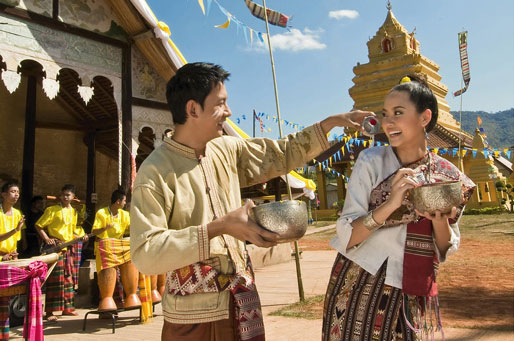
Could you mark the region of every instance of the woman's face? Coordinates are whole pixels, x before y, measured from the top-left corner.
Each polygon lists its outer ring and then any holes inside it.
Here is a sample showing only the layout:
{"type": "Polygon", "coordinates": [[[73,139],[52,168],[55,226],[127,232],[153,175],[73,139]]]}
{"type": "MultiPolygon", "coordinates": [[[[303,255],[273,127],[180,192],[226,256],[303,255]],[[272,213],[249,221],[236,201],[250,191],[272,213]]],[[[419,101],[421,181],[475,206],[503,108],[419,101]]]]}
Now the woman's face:
{"type": "Polygon", "coordinates": [[[421,114],[417,112],[415,105],[409,98],[409,93],[405,91],[392,91],[387,96],[384,102],[384,107],[382,111],[382,126],[384,131],[388,138],[389,142],[392,147],[398,147],[419,145],[424,146],[425,137],[424,128],[430,121],[431,115],[431,111],[428,109],[421,114]]]}

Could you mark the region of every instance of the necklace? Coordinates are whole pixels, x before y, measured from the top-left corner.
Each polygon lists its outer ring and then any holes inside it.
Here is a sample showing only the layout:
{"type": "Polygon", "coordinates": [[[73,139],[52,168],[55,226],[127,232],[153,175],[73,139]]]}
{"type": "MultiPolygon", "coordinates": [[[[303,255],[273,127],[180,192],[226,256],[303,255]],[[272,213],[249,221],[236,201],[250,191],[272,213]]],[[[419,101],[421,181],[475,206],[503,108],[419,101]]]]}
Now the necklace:
{"type": "Polygon", "coordinates": [[[67,226],[72,223],[71,222],[73,214],[73,212],[74,211],[70,210],[71,212],[70,216],[68,216],[65,214],[64,207],[60,203],[61,209],[62,217],[65,225],[67,226]]]}
{"type": "Polygon", "coordinates": [[[113,214],[110,207],[108,207],[109,213],[110,213],[111,221],[112,224],[115,225],[115,222],[118,227],[119,227],[120,223],[120,216],[118,212],[116,213],[118,214],[114,215],[113,214]],[[116,220],[114,220],[114,217],[116,217],[116,220]]]}
{"type": "MultiPolygon", "coordinates": [[[[6,232],[10,231],[14,229],[14,216],[15,215],[11,214],[11,229],[7,229],[8,225],[7,224],[7,216],[6,212],[4,212],[3,208],[3,204],[0,204],[0,210],[2,214],[2,218],[5,230],[6,230],[6,232]]],[[[11,211],[12,213],[12,209],[11,207],[11,211]]]]}

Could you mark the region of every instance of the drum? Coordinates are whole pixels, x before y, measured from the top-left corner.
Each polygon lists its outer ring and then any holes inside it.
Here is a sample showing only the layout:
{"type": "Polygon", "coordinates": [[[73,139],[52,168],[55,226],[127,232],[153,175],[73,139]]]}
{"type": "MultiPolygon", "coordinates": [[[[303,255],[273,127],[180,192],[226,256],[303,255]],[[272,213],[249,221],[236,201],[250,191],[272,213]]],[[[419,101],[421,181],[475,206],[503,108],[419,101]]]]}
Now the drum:
{"type": "MultiPolygon", "coordinates": [[[[28,287],[28,283],[23,283],[6,288],[0,289],[0,297],[10,296],[11,298],[9,304],[9,317],[11,326],[18,326],[23,324],[24,318],[27,312],[27,298],[26,294],[28,287]]],[[[42,256],[37,256],[26,259],[22,259],[0,262],[0,266],[5,265],[15,266],[21,268],[26,268],[32,261],[41,261],[45,263],[49,266],[45,280],[45,282],[53,269],[59,258],[59,254],[54,253],[42,256]]]]}

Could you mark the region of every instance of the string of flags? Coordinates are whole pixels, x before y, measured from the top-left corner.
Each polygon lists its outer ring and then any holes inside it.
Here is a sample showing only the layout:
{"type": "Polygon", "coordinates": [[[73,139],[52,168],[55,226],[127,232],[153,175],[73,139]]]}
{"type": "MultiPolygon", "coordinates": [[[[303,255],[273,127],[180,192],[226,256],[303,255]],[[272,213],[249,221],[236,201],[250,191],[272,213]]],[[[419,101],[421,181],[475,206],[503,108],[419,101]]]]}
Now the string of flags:
{"type": "MultiPolygon", "coordinates": [[[[236,24],[237,32],[242,31],[247,43],[253,44],[254,37],[258,38],[263,44],[267,38],[266,34],[250,27],[238,19],[221,5],[217,0],[198,0],[198,3],[204,15],[208,15],[211,7],[213,3],[217,6],[221,13],[225,15],[227,19],[225,23],[214,26],[217,28],[227,29],[231,23],[236,24]]],[[[279,12],[268,9],[268,19],[269,23],[282,27],[286,27],[289,17],[279,12]]],[[[262,6],[255,4],[253,1],[245,0],[246,5],[254,16],[264,20],[264,11],[262,6]]]]}
{"type": "MultiPolygon", "coordinates": [[[[256,119],[260,121],[261,127],[261,132],[265,131],[270,132],[273,130],[265,124],[263,122],[264,119],[271,120],[275,123],[277,123],[278,119],[277,115],[264,113],[265,112],[257,112],[256,115],[256,119]]],[[[290,127],[297,131],[301,130],[305,128],[305,126],[299,124],[294,122],[282,119],[281,122],[283,126],[290,127]]],[[[252,120],[252,114],[249,115],[243,114],[241,116],[231,119],[239,125],[243,121],[247,119],[252,120]]]]}
{"type": "MultiPolygon", "coordinates": [[[[359,146],[361,145],[365,147],[382,146],[382,145],[387,146],[390,144],[378,141],[374,141],[370,139],[359,138],[358,131],[353,135],[343,135],[337,136],[336,140],[345,142],[345,144],[337,151],[324,161],[321,162],[313,159],[314,164],[313,168],[316,168],[320,171],[331,173],[336,176],[342,177],[347,181],[350,179],[345,175],[332,168],[332,164],[342,160],[346,153],[352,153],[352,147],[356,145],[359,146]]],[[[464,158],[469,152],[475,159],[480,152],[486,158],[493,157],[497,158],[503,154],[510,160],[514,150],[508,148],[502,149],[485,149],[481,150],[474,148],[461,147],[461,154],[464,158]]],[[[450,155],[454,157],[458,154],[459,148],[438,148],[428,147],[427,149],[432,152],[439,155],[450,155]]],[[[310,167],[305,167],[295,170],[300,174],[306,174],[310,169],[310,167]]]]}

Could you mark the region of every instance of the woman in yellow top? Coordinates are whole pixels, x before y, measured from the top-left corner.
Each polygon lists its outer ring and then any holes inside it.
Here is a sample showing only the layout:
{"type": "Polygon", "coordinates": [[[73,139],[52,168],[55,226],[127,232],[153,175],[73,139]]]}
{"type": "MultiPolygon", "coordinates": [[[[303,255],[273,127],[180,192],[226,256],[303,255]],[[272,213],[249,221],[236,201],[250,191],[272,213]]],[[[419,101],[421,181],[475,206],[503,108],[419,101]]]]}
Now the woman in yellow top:
{"type": "Polygon", "coordinates": [[[0,206],[0,257],[0,261],[4,260],[17,259],[18,255],[17,250],[17,242],[21,240],[21,230],[25,228],[24,221],[26,220],[19,210],[13,207],[19,199],[19,188],[17,184],[9,182],[2,186],[2,191],[1,195],[3,200],[0,206]]]}
{"type": "Polygon", "coordinates": [[[110,311],[118,309],[112,296],[113,295],[116,283],[116,267],[120,267],[121,279],[126,296],[124,304],[124,308],[129,308],[140,306],[141,302],[137,294],[138,272],[132,263],[130,257],[130,241],[127,239],[123,239],[124,235],[128,234],[130,226],[130,217],[128,212],[123,209],[126,204],[126,196],[124,192],[120,190],[115,190],[111,196],[111,205],[101,209],[96,213],[95,220],[93,225],[92,232],[98,239],[95,243],[95,250],[98,278],[98,284],[101,298],[98,311],[110,311]]]}
{"type": "MultiPolygon", "coordinates": [[[[60,198],[60,204],[48,207],[36,223],[36,228],[42,239],[48,245],[55,245],[62,242],[67,242],[81,236],[83,241],[87,241],[88,237],[85,233],[83,229],[77,230],[76,226],[77,222],[77,213],[71,205],[72,200],[75,198],[75,186],[67,184],[62,187],[60,198]]],[[[57,264],[47,280],[47,284],[45,304],[46,318],[50,321],[56,321],[57,317],[52,313],[55,311],[62,311],[64,315],[79,315],[75,312],[74,303],[73,262],[73,255],[70,249],[63,249],[60,255],[57,264]]]]}

